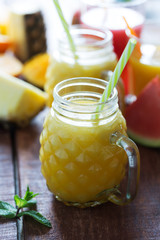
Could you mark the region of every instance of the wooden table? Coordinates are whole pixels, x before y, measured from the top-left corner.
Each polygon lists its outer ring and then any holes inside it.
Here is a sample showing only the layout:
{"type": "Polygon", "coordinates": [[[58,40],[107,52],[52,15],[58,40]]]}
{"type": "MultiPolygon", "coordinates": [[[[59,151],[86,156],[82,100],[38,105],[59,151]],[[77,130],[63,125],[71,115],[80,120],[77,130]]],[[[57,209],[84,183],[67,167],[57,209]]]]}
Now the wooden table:
{"type": "Polygon", "coordinates": [[[40,170],[41,166],[39,159],[39,136],[42,129],[43,121],[47,110],[44,110],[33,120],[29,126],[23,129],[17,129],[11,128],[7,130],[0,127],[0,200],[6,201],[14,204],[13,197],[16,192],[23,197],[28,183],[32,191],[41,193],[37,198],[37,210],[47,217],[52,222],[52,230],[41,225],[30,218],[26,217],[22,220],[8,220],[0,219],[0,239],[5,240],[25,239],[66,240],[139,240],[160,239],[160,149],[152,149],[139,146],[141,158],[141,173],[139,191],[135,200],[129,205],[122,207],[109,203],[104,204],[95,208],[81,209],[66,206],[54,199],[53,195],[48,190],[40,170]]]}

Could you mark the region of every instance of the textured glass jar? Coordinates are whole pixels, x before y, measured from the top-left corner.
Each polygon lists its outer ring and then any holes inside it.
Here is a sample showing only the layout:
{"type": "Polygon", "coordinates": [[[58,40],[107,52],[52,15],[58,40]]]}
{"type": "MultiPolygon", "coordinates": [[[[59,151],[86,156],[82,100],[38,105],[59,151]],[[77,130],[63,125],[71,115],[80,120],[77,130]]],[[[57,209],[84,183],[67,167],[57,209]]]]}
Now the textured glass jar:
{"type": "Polygon", "coordinates": [[[78,57],[77,61],[75,61],[74,57],[65,34],[61,36],[58,40],[58,45],[54,53],[52,59],[51,57],[50,65],[47,72],[47,81],[44,89],[48,92],[49,96],[49,106],[51,106],[53,99],[53,90],[56,84],[66,79],[76,77],[90,77],[101,78],[101,72],[105,70],[111,70],[113,71],[116,65],[117,61],[115,53],[113,52],[112,37],[112,33],[109,31],[95,30],[83,27],[79,25],[77,26],[72,26],[70,31],[76,46],[76,53],[78,57]]]}
{"type": "Polygon", "coordinates": [[[137,147],[126,135],[126,124],[124,119],[118,106],[117,90],[115,89],[110,99],[102,104],[98,103],[101,96],[108,83],[104,80],[92,78],[74,78],[63,81],[56,86],[54,90],[54,101],[44,123],[44,127],[40,139],[41,145],[40,154],[40,158],[42,165],[41,169],[47,183],[49,190],[54,193],[55,197],[66,204],[79,207],[85,207],[94,206],[105,202],[110,201],[116,204],[123,205],[130,202],[135,197],[139,178],[139,172],[140,168],[139,161],[139,153],[137,147]],[[96,115],[97,106],[101,106],[105,107],[96,115]]]}

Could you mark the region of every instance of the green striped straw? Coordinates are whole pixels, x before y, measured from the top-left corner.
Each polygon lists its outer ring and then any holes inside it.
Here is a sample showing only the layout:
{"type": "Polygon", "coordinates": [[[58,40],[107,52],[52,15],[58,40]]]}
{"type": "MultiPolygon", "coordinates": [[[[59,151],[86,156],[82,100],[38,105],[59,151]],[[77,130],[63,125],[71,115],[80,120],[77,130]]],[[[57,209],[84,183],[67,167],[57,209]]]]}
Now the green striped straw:
{"type": "Polygon", "coordinates": [[[65,31],[69,41],[70,47],[74,57],[75,61],[79,58],[78,57],[76,53],[76,48],[73,40],[69,30],[69,26],[65,19],[61,8],[59,4],[59,1],[57,0],[53,0],[55,6],[60,19],[63,27],[65,31]]]}
{"type": "MultiPolygon", "coordinates": [[[[105,90],[104,91],[100,100],[99,103],[103,103],[107,101],[111,94],[119,79],[121,75],[121,74],[125,67],[128,61],[131,54],[132,54],[133,50],[134,49],[137,42],[135,39],[131,38],[128,42],[128,43],[125,48],[120,58],[112,75],[105,90]]],[[[97,112],[102,111],[104,107],[105,106],[101,104],[97,106],[96,111],[97,112]]],[[[96,114],[94,118],[96,119],[98,118],[98,114],[96,114]]]]}

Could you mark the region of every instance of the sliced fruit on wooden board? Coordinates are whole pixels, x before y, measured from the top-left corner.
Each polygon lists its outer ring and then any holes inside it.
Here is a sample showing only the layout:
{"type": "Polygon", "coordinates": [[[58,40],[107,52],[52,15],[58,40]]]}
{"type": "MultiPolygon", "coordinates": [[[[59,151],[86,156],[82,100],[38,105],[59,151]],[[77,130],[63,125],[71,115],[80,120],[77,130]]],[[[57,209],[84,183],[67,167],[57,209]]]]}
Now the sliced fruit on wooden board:
{"type": "Polygon", "coordinates": [[[42,110],[45,105],[47,97],[46,93],[28,83],[24,82],[24,81],[17,78],[11,76],[1,71],[0,72],[0,120],[6,121],[10,121],[22,126],[26,125],[29,121],[32,118],[41,110],[42,110]]]}
{"type": "Polygon", "coordinates": [[[136,101],[132,103],[129,107],[127,107],[125,116],[127,124],[128,131],[128,135],[134,140],[138,143],[151,147],[159,147],[160,145],[160,78],[156,77],[150,82],[149,82],[139,95],[136,100],[136,101]]]}

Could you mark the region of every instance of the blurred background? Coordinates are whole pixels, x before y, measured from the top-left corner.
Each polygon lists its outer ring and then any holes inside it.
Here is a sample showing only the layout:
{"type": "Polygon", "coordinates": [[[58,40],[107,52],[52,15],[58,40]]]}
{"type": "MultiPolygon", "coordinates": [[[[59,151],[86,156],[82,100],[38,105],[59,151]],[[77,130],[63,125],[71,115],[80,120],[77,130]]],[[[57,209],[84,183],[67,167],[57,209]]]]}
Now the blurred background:
{"type": "MultiPolygon", "coordinates": [[[[41,0],[42,8],[44,12],[46,19],[48,32],[49,50],[50,52],[54,48],[54,44],[53,43],[55,39],[55,36],[57,33],[62,27],[54,7],[53,4],[52,0],[41,0]]],[[[60,2],[63,12],[69,24],[71,24],[74,13],[82,7],[82,1],[80,0],[61,0],[58,2],[60,2]]],[[[146,19],[149,21],[153,20],[154,21],[155,19],[160,22],[160,1],[158,0],[148,0],[146,3],[144,11],[146,19]]]]}
{"type": "MultiPolygon", "coordinates": [[[[51,44],[54,42],[54,38],[56,34],[61,28],[62,27],[54,7],[53,4],[52,0],[41,0],[42,8],[46,17],[47,27],[48,31],[49,49],[51,50],[54,46],[54,44],[51,44]]],[[[59,0],[60,3],[64,14],[69,24],[71,24],[74,13],[82,7],[82,1],[80,0],[59,0]]],[[[145,9],[144,10],[145,16],[148,21],[155,20],[160,22],[160,1],[158,0],[148,0],[145,5],[145,9]]]]}
{"type": "MultiPolygon", "coordinates": [[[[58,33],[62,28],[61,24],[58,17],[52,0],[26,0],[28,1],[22,0],[1,0],[0,3],[0,24],[4,22],[7,16],[7,11],[3,10],[6,9],[17,8],[18,4],[20,9],[23,6],[24,10],[26,5],[31,7],[30,8],[34,6],[38,6],[38,7],[42,12],[44,17],[45,25],[47,32],[48,51],[51,52],[53,49],[56,36],[58,33]]],[[[78,0],[59,0],[61,6],[65,17],[67,20],[69,24],[71,24],[74,13],[81,8],[83,4],[81,3],[84,1],[78,0]]],[[[144,8],[145,15],[148,20],[155,20],[155,19],[160,22],[160,1],[158,0],[148,0],[145,5],[145,10],[144,8]]]]}

